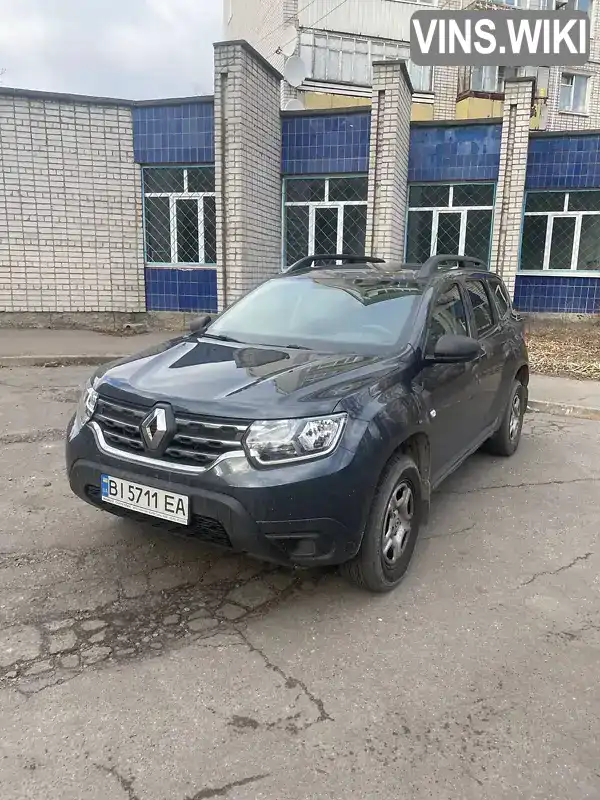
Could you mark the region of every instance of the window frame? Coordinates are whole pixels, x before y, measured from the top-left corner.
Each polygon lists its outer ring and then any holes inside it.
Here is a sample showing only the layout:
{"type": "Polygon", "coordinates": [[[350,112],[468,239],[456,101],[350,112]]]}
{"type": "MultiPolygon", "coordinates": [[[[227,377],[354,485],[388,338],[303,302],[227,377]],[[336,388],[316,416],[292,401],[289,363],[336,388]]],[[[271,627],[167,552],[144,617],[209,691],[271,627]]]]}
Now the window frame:
{"type": "Polygon", "coordinates": [[[307,251],[306,256],[315,255],[315,231],[316,211],[320,208],[337,210],[337,224],[336,237],[337,253],[344,253],[344,232],[345,210],[347,206],[361,207],[367,209],[368,199],[343,201],[329,200],[330,188],[330,181],[338,179],[366,179],[368,192],[368,175],[364,173],[354,173],[350,174],[312,175],[293,176],[289,175],[284,177],[282,187],[282,265],[287,265],[287,218],[286,209],[292,207],[307,207],[309,211],[307,251]],[[321,180],[325,183],[323,201],[287,201],[287,182],[300,180],[321,180]]]}
{"type": "MultiPolygon", "coordinates": [[[[505,68],[501,66],[489,66],[483,65],[479,67],[474,67],[471,69],[469,85],[471,91],[476,92],[492,94],[502,94],[504,90],[504,72],[505,68]],[[476,73],[477,70],[481,70],[482,77],[490,76],[494,75],[494,88],[487,88],[484,86],[482,80],[482,88],[476,88],[473,84],[473,77],[476,73]]],[[[491,86],[491,80],[489,85],[491,86]]]]}
{"type": "Polygon", "coordinates": [[[422,351],[425,356],[432,354],[429,347],[432,319],[436,308],[441,297],[449,292],[455,286],[463,306],[465,323],[466,323],[466,336],[473,336],[473,321],[470,315],[470,309],[467,304],[468,300],[461,281],[455,278],[450,278],[439,286],[429,305],[425,327],[422,342],[422,351]]]}
{"type": "MultiPolygon", "coordinates": [[[[300,34],[300,54],[308,68],[308,81],[343,86],[353,85],[367,89],[372,84],[372,62],[387,59],[404,59],[416,93],[432,94],[434,90],[434,67],[417,65],[410,61],[410,44],[396,40],[311,29],[303,29],[300,34]],[[350,80],[344,79],[344,55],[356,58],[357,55],[364,55],[365,73],[358,75],[358,62],[353,60],[350,80]],[[325,68],[322,72],[317,70],[317,51],[323,51],[325,68]],[[331,76],[331,55],[336,62],[335,75],[331,76]],[[417,74],[424,74],[428,80],[423,83],[417,80],[417,74]],[[365,52],[357,49],[358,44],[365,47],[365,52]],[[353,45],[353,51],[343,48],[353,45]]],[[[434,3],[422,2],[423,7],[435,8],[438,0],[434,3]]]]}
{"type": "MultiPolygon", "coordinates": [[[[213,191],[205,192],[188,192],[189,170],[203,170],[214,169],[214,165],[175,165],[171,164],[153,165],[142,165],[142,211],[144,246],[144,263],[150,267],[167,267],[183,269],[208,266],[212,267],[216,266],[217,261],[211,262],[205,260],[206,246],[206,235],[204,198],[216,198],[216,186],[213,191]],[[169,242],[171,254],[171,261],[148,261],[146,206],[146,201],[153,198],[169,198],[169,242]],[[197,201],[198,225],[198,262],[178,261],[178,243],[177,202],[184,199],[197,201]],[[160,170],[158,169],[183,170],[183,192],[146,192],[145,188],[144,177],[146,170],[160,170]]],[[[215,225],[215,241],[216,239],[216,223],[215,225]]]]}
{"type": "Polygon", "coordinates": [[[558,111],[562,114],[572,114],[582,116],[589,116],[589,108],[590,80],[591,76],[587,73],[575,71],[561,70],[558,85],[559,89],[558,94],[558,111]],[[578,79],[585,79],[585,99],[583,109],[579,110],[573,109],[573,99],[575,88],[575,81],[578,79]],[[562,88],[568,85],[563,83],[563,79],[566,75],[573,79],[570,88],[570,104],[568,108],[562,108],[561,103],[562,88]]]}
{"type": "Polygon", "coordinates": [[[409,214],[413,211],[421,211],[432,212],[430,247],[430,257],[437,254],[439,219],[439,213],[451,213],[460,214],[459,252],[455,255],[465,255],[464,251],[467,233],[468,217],[469,212],[476,211],[491,211],[488,256],[488,260],[491,252],[494,218],[494,210],[497,184],[491,181],[473,181],[469,182],[438,183],[412,182],[408,186],[409,196],[406,215],[404,252],[406,258],[408,253],[408,236],[409,214]],[[449,190],[447,206],[410,206],[410,190],[412,186],[447,186],[449,190]],[[455,186],[484,185],[493,187],[493,199],[491,205],[467,205],[453,206],[455,186]]]}
{"type": "MultiPolygon", "coordinates": [[[[577,265],[581,243],[581,232],[583,217],[588,216],[600,216],[600,207],[598,211],[569,210],[569,201],[571,193],[594,192],[598,189],[572,189],[564,191],[564,198],[563,209],[559,211],[528,211],[524,210],[519,255],[519,263],[518,270],[519,274],[532,276],[553,275],[592,277],[600,278],[600,270],[578,269],[577,265]],[[546,229],[542,269],[530,270],[521,268],[522,259],[523,241],[525,219],[529,217],[546,217],[546,229]],[[569,269],[551,269],[549,265],[554,221],[557,218],[575,218],[575,226],[571,260],[571,265],[569,269]]],[[[533,194],[545,194],[545,191],[532,191],[525,194],[523,209],[525,209],[528,195],[533,194]]]]}
{"type": "Polygon", "coordinates": [[[489,289],[489,281],[482,277],[469,276],[461,280],[472,325],[471,330],[471,336],[479,341],[484,339],[494,333],[498,329],[500,317],[494,300],[489,289]],[[475,310],[472,302],[469,290],[469,284],[480,283],[489,306],[491,317],[491,325],[480,332],[476,321],[475,310]]]}
{"type": "Polygon", "coordinates": [[[497,317],[499,321],[503,321],[507,319],[512,315],[513,311],[512,301],[508,289],[498,276],[490,275],[487,281],[488,287],[488,293],[491,297],[495,308],[497,317]],[[507,309],[503,312],[500,311],[497,299],[497,292],[499,289],[507,304],[507,309]]]}

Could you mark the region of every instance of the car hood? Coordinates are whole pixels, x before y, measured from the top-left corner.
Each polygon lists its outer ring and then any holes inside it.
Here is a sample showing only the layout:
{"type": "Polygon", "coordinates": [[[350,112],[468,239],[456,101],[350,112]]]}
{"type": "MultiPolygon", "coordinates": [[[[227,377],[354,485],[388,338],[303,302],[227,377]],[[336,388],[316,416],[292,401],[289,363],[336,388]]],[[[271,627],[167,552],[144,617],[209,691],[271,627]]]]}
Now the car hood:
{"type": "Polygon", "coordinates": [[[383,359],[377,356],[345,354],[325,354],[311,351],[220,342],[193,336],[172,340],[143,353],[113,363],[96,373],[94,385],[102,396],[150,406],[159,401],[170,402],[174,409],[194,414],[206,414],[247,419],[310,415],[332,412],[342,399],[377,380],[377,374],[385,370],[383,359]]]}

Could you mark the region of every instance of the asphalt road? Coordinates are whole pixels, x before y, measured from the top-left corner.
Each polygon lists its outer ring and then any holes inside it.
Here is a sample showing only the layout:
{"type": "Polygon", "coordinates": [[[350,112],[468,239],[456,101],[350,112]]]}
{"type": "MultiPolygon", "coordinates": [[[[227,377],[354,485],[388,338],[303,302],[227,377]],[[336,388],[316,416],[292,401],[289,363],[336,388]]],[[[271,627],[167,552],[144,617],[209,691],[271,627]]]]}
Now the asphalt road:
{"type": "Polygon", "coordinates": [[[511,461],[476,455],[437,494],[408,578],[394,594],[377,598],[347,587],[335,573],[292,573],[172,538],[101,513],[71,496],[64,476],[62,432],[87,369],[0,370],[0,787],[6,800],[202,800],[219,797],[229,800],[335,798],[569,800],[600,797],[600,577],[600,423],[529,414],[520,451],[511,461]]]}

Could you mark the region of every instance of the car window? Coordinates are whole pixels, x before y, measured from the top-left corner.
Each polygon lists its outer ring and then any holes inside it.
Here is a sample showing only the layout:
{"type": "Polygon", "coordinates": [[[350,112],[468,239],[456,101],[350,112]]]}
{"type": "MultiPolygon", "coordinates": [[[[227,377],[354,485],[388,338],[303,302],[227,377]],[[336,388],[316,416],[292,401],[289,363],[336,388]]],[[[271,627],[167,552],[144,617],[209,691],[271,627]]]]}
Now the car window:
{"type": "Polygon", "coordinates": [[[492,329],[495,325],[493,313],[489,298],[484,285],[482,281],[477,280],[466,281],[466,285],[473,310],[477,334],[479,337],[484,335],[492,329]]]}
{"type": "Polygon", "coordinates": [[[256,288],[220,316],[207,330],[208,336],[225,336],[244,343],[280,346],[291,345],[332,352],[377,353],[402,343],[410,331],[410,322],[419,304],[422,289],[418,286],[376,277],[355,279],[341,275],[327,276],[316,274],[273,279],[256,288]]]}
{"type": "Polygon", "coordinates": [[[446,334],[463,335],[468,335],[467,318],[464,303],[458,285],[452,284],[437,300],[432,312],[429,328],[426,349],[428,353],[432,353],[440,337],[446,334]]]}
{"type": "Polygon", "coordinates": [[[503,284],[496,280],[490,282],[494,298],[499,314],[500,318],[506,317],[511,307],[511,303],[506,289],[503,284]]]}

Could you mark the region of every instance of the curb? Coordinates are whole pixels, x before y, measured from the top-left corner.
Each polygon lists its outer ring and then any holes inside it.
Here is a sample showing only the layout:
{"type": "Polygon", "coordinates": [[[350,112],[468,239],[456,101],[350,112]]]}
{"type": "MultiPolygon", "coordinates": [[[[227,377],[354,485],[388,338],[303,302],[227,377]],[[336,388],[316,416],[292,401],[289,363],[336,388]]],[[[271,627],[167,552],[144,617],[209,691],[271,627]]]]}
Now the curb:
{"type": "Polygon", "coordinates": [[[594,420],[600,420],[600,408],[596,408],[567,404],[558,403],[547,401],[529,400],[528,405],[528,411],[560,416],[594,420]]]}
{"type": "Polygon", "coordinates": [[[32,356],[10,356],[0,357],[0,368],[31,367],[42,367],[53,368],[69,366],[94,366],[101,365],[127,357],[128,354],[123,353],[119,354],[90,355],[32,356]]]}

